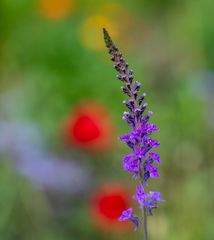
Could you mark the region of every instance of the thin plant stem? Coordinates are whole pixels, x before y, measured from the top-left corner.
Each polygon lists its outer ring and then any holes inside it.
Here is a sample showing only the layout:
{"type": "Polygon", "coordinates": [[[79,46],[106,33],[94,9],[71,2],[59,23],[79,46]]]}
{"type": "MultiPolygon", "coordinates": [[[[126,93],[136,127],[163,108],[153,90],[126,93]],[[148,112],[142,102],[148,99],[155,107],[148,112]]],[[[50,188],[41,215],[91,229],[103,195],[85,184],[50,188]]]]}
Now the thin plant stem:
{"type": "MultiPolygon", "coordinates": [[[[144,240],[148,240],[148,236],[147,223],[147,212],[145,206],[141,208],[142,216],[143,220],[142,218],[142,223],[144,238],[144,240]]],[[[141,170],[141,166],[140,164],[138,165],[140,178],[140,183],[144,189],[143,175],[141,170]]]]}
{"type": "Polygon", "coordinates": [[[147,225],[147,217],[146,208],[144,207],[142,208],[143,218],[143,223],[142,224],[143,228],[144,240],[148,240],[148,236],[147,225]]]}

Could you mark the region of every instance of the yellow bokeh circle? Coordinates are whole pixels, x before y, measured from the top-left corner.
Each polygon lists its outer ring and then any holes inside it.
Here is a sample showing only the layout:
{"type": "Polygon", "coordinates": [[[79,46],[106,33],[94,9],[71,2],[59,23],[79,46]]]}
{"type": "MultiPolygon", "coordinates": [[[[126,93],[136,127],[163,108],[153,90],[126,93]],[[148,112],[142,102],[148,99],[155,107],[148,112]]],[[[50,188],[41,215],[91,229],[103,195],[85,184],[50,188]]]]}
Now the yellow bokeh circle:
{"type": "Polygon", "coordinates": [[[90,16],[90,17],[86,19],[82,26],[81,31],[81,39],[85,47],[86,47],[93,50],[99,50],[104,48],[104,44],[103,40],[102,29],[105,28],[110,32],[112,37],[117,37],[117,32],[116,27],[111,20],[107,17],[103,15],[93,15],[95,16],[90,16]]]}

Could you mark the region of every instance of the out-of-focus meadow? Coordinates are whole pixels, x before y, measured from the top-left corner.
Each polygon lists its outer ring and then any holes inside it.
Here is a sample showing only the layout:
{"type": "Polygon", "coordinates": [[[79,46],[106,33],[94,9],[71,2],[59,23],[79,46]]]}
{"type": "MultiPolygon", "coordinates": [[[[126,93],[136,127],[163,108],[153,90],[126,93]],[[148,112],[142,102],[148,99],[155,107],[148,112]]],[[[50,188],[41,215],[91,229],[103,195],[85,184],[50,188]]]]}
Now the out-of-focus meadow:
{"type": "Polygon", "coordinates": [[[209,0],[182,0],[178,1],[158,0],[127,0],[123,1],[85,0],[0,0],[0,240],[25,240],[120,239],[143,239],[142,231],[137,232],[127,223],[119,223],[117,219],[123,209],[135,204],[132,198],[136,183],[132,176],[123,171],[121,157],[128,152],[126,145],[118,141],[118,136],[130,130],[121,119],[122,113],[125,109],[122,103],[124,96],[120,90],[121,82],[117,81],[113,67],[103,43],[102,28],[107,28],[114,40],[134,71],[136,80],[140,81],[148,97],[149,109],[154,112],[152,119],[162,130],[153,136],[161,142],[159,151],[162,161],[160,168],[161,179],[150,181],[151,190],[161,191],[165,200],[149,219],[149,235],[151,240],[210,240],[214,239],[214,83],[214,31],[213,18],[214,2],[209,0]]]}

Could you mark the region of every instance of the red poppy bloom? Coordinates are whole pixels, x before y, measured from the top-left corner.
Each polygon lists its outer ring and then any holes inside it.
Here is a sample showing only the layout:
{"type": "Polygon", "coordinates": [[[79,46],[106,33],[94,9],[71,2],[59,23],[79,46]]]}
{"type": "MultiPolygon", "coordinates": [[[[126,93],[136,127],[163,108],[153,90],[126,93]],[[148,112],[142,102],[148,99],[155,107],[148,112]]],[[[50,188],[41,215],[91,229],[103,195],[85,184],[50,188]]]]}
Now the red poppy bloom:
{"type": "Polygon", "coordinates": [[[97,103],[93,102],[86,102],[83,104],[79,105],[73,110],[72,114],[68,118],[64,126],[64,136],[67,143],[71,144],[84,149],[95,151],[100,151],[107,150],[112,145],[113,133],[113,129],[109,115],[106,109],[101,105],[97,103]]]}
{"type": "Polygon", "coordinates": [[[131,225],[129,221],[123,223],[118,221],[118,219],[121,215],[122,212],[130,207],[131,203],[129,190],[123,186],[118,184],[106,184],[98,189],[93,195],[91,201],[90,209],[90,213],[92,217],[92,220],[97,227],[102,230],[111,231],[123,231],[130,230],[131,225]]]}

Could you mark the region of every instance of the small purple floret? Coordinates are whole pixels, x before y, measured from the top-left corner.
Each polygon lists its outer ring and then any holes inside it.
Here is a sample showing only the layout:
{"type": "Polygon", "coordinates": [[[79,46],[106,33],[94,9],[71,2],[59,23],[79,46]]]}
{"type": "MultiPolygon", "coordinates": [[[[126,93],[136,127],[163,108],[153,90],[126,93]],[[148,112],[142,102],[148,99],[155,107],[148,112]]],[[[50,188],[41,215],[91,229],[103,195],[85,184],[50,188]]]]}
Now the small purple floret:
{"type": "Polygon", "coordinates": [[[121,221],[128,220],[132,215],[132,210],[133,212],[132,208],[130,208],[128,209],[123,211],[121,215],[118,220],[121,221]]]}
{"type": "Polygon", "coordinates": [[[140,206],[142,206],[147,198],[148,198],[149,195],[145,193],[145,191],[142,185],[138,185],[136,188],[136,194],[132,197],[139,202],[140,206]]]}
{"type": "Polygon", "coordinates": [[[153,200],[157,202],[163,202],[166,200],[162,199],[161,194],[160,192],[154,192],[150,191],[150,196],[152,199],[153,200]]]}
{"type": "Polygon", "coordinates": [[[124,156],[123,161],[123,166],[124,170],[128,171],[129,173],[133,173],[137,175],[138,175],[139,167],[138,169],[139,161],[139,160],[135,155],[131,154],[129,155],[124,156]]]}
{"type": "Polygon", "coordinates": [[[121,221],[129,220],[133,222],[135,226],[135,230],[137,230],[139,225],[138,217],[132,214],[133,211],[132,208],[130,208],[128,209],[123,211],[121,215],[118,220],[121,221]]]}
{"type": "Polygon", "coordinates": [[[161,163],[160,156],[159,154],[154,152],[150,152],[150,156],[153,161],[159,164],[161,163]]]}
{"type": "Polygon", "coordinates": [[[137,200],[141,208],[145,207],[148,211],[149,214],[152,215],[152,210],[153,208],[157,208],[157,204],[158,202],[162,202],[164,201],[161,197],[161,196],[160,192],[154,192],[150,191],[149,193],[145,193],[145,191],[141,184],[136,188],[136,194],[132,197],[136,200],[137,200]]]}

